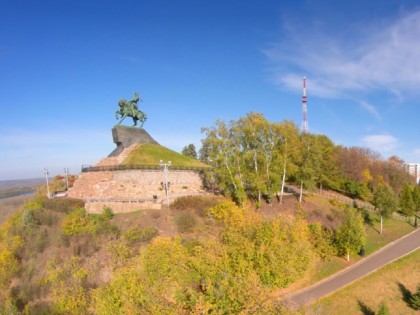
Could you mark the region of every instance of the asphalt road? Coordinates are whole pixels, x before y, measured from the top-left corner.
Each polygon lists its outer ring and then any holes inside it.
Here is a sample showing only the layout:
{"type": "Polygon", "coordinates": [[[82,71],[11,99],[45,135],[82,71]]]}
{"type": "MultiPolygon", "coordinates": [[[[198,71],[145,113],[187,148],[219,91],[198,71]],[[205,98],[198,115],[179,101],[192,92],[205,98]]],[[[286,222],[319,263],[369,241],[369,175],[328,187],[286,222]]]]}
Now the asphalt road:
{"type": "Polygon", "coordinates": [[[305,305],[332,293],[341,288],[348,285],[391,262],[400,258],[414,251],[420,247],[420,228],[396,241],[389,244],[383,248],[361,260],[355,264],[338,273],[288,297],[286,297],[284,301],[286,305],[293,308],[305,305]]]}

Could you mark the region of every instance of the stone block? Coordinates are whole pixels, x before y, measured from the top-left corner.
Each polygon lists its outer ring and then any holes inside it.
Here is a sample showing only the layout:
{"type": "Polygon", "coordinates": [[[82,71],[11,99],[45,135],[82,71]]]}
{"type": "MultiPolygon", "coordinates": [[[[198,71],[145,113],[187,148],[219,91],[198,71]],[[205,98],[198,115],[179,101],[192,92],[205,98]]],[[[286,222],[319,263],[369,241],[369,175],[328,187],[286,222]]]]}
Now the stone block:
{"type": "Polygon", "coordinates": [[[160,144],[152,138],[143,128],[139,128],[117,125],[112,130],[113,140],[117,147],[109,156],[110,157],[119,155],[124,149],[129,147],[134,144],[160,144]]]}

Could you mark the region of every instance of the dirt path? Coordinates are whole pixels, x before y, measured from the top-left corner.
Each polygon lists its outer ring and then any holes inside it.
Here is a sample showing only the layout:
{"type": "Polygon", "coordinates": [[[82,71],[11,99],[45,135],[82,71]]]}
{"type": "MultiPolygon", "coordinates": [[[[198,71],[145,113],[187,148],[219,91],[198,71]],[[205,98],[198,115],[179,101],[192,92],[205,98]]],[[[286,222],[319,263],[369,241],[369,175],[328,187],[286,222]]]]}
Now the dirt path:
{"type": "Polygon", "coordinates": [[[297,308],[328,295],[341,288],[350,284],[355,281],[384,266],[389,263],[398,259],[414,251],[420,247],[420,229],[418,229],[413,232],[396,241],[391,243],[369,256],[340,272],[309,287],[284,298],[284,304],[291,308],[297,308]]]}

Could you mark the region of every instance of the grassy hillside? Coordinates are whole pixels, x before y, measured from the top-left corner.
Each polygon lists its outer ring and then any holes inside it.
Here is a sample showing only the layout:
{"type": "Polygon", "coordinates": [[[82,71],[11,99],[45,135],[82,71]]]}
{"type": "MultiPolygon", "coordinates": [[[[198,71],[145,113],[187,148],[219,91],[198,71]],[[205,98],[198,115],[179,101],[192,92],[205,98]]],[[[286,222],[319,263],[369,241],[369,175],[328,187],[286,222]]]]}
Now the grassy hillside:
{"type": "MultiPolygon", "coordinates": [[[[104,210],[103,214],[90,215],[85,212],[81,201],[63,198],[49,199],[37,196],[11,215],[7,221],[0,225],[0,314],[119,314],[130,313],[194,314],[210,310],[216,314],[261,314],[269,310],[276,314],[291,314],[288,310],[276,309],[276,302],[283,292],[296,290],[315,279],[319,279],[348,265],[343,258],[335,257],[325,262],[315,258],[307,238],[306,222],[330,222],[332,226],[337,226],[343,207],[339,204],[308,195],[300,208],[294,195],[286,196],[282,205],[275,201],[257,210],[237,207],[222,196],[207,196],[184,197],[174,200],[170,207],[165,207],[161,210],[142,210],[130,213],[113,214],[104,210]],[[299,219],[293,219],[298,212],[299,219]]],[[[413,228],[404,226],[405,222],[387,221],[385,238],[379,242],[376,235],[377,220],[373,217],[374,223],[368,236],[368,248],[374,250],[413,228]]],[[[413,292],[416,280],[410,282],[402,280],[402,284],[413,292]]],[[[370,307],[377,307],[377,303],[369,299],[360,300],[370,307]]],[[[352,263],[359,258],[352,256],[352,263]]]]}
{"type": "Polygon", "coordinates": [[[380,303],[385,302],[389,308],[391,314],[418,314],[410,305],[406,298],[407,292],[412,293],[416,291],[420,272],[420,264],[418,263],[420,258],[420,251],[418,250],[411,254],[392,263],[326,298],[306,308],[305,314],[375,314],[375,310],[378,310],[380,303]]]}
{"type": "Polygon", "coordinates": [[[173,167],[196,167],[205,168],[209,166],[199,161],[181,154],[159,145],[149,144],[143,144],[135,149],[123,162],[122,165],[159,165],[159,161],[161,160],[165,162],[171,161],[173,167]]]}

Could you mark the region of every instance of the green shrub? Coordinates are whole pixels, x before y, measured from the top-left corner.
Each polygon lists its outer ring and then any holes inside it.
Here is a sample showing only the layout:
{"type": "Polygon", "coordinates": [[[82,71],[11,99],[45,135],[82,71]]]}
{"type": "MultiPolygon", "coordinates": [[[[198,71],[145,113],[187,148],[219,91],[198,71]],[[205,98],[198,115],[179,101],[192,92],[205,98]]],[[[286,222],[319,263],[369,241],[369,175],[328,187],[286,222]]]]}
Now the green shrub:
{"type": "Polygon", "coordinates": [[[114,216],[114,214],[111,208],[109,207],[104,206],[102,214],[105,219],[112,219],[114,216]]]}
{"type": "Polygon", "coordinates": [[[137,241],[146,242],[150,241],[151,240],[156,236],[158,235],[158,230],[154,227],[147,227],[143,228],[132,228],[128,229],[123,233],[123,237],[127,240],[128,243],[133,243],[137,241]]]}
{"type": "Polygon", "coordinates": [[[178,231],[182,233],[187,232],[191,232],[196,225],[197,221],[193,213],[185,211],[186,212],[181,212],[176,214],[175,217],[175,224],[177,225],[178,231]]]}
{"type": "Polygon", "coordinates": [[[110,224],[105,218],[103,214],[95,214],[91,215],[86,213],[85,209],[81,208],[78,208],[69,213],[62,221],[62,228],[64,233],[68,236],[76,235],[86,233],[95,236],[107,233],[116,235],[120,232],[117,227],[110,224]]]}
{"type": "Polygon", "coordinates": [[[417,287],[417,292],[413,294],[411,294],[411,296],[409,300],[410,301],[410,305],[413,309],[418,310],[420,310],[420,283],[417,287]]]}
{"type": "Polygon", "coordinates": [[[337,253],[334,244],[334,235],[332,231],[324,227],[319,223],[313,223],[309,225],[310,236],[310,240],[312,244],[314,250],[317,254],[323,261],[328,260],[337,253]]]}
{"type": "Polygon", "coordinates": [[[379,315],[390,315],[390,312],[388,307],[386,303],[384,302],[382,302],[379,307],[378,314],[379,315]]]}

